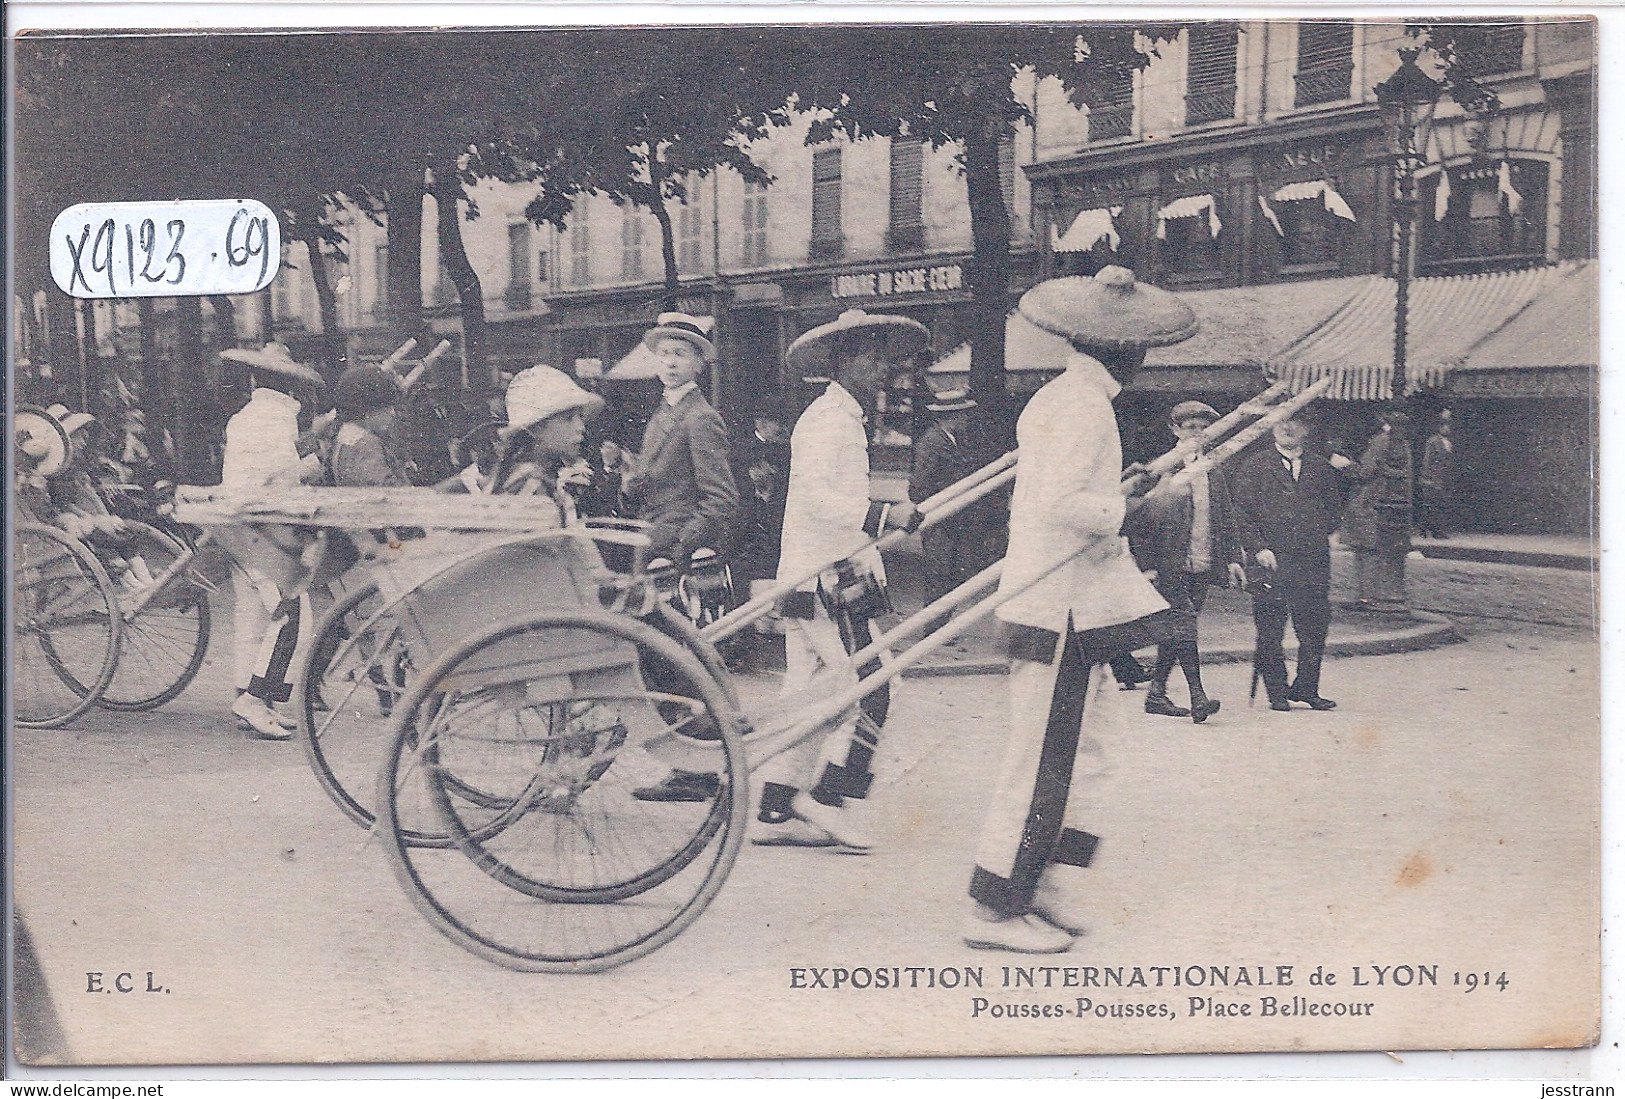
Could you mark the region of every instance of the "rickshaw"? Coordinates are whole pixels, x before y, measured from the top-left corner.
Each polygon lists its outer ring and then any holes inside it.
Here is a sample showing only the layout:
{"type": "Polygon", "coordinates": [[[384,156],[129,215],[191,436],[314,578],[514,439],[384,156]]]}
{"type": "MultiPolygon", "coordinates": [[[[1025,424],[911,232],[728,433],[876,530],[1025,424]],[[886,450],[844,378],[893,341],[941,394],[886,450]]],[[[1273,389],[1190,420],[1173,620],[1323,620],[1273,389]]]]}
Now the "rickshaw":
{"type": "MultiPolygon", "coordinates": [[[[853,670],[892,655],[847,690],[779,700],[772,714],[745,714],[715,645],[772,613],[798,586],[826,572],[848,578],[846,599],[872,599],[864,579],[833,561],[806,576],[788,578],[698,630],[676,611],[643,566],[648,539],[633,522],[559,528],[523,497],[438,496],[413,489],[305,489],[268,502],[205,489],[182,489],[176,517],[199,526],[269,523],[347,530],[365,547],[369,579],[328,614],[296,687],[304,742],[323,786],[348,816],[381,838],[400,885],[432,925],[463,948],[498,965],[523,971],[587,974],[643,958],[681,934],[717,895],[741,847],[750,806],[749,775],[765,760],[840,723],[859,702],[1024,590],[997,592],[1000,562],[903,620],[849,657],[853,670]],[[656,803],[631,796],[673,767],[717,777],[715,796],[701,802],[656,803]]],[[[1324,391],[1324,382],[1287,399],[1285,384],[1274,386],[1206,429],[1207,455],[1190,465],[1175,451],[1126,474],[1123,487],[1132,507],[1222,463],[1324,391]]],[[[1014,451],[920,504],[921,526],[940,522],[1014,480],[1019,456],[1014,451]]],[[[891,549],[909,534],[894,530],[863,548],[891,549]]],[[[1065,565],[1063,557],[1032,582],[1065,565]]]]}
{"type": "MultiPolygon", "coordinates": [[[[13,695],[16,724],[27,729],[65,726],[93,705],[119,712],[151,711],[178,696],[199,672],[211,630],[208,581],[193,567],[193,547],[150,524],[120,519],[117,533],[99,531],[80,537],[36,518],[23,518],[14,529],[13,695]]],[[[73,449],[66,430],[44,409],[19,408],[17,445],[37,468],[60,469],[73,449]]]]}

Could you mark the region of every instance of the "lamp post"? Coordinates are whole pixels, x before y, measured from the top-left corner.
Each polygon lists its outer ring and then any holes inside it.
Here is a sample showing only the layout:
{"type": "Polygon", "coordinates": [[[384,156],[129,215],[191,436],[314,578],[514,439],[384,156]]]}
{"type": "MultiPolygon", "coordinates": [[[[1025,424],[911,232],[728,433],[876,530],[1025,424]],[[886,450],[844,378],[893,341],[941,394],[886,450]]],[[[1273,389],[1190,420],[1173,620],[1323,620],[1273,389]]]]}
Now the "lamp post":
{"type": "Polygon", "coordinates": [[[1384,429],[1367,444],[1359,466],[1360,489],[1349,509],[1348,524],[1356,560],[1357,607],[1406,616],[1405,564],[1410,548],[1413,470],[1404,416],[1398,411],[1407,394],[1407,330],[1417,208],[1415,176],[1425,159],[1426,142],[1443,85],[1418,69],[1419,46],[1400,49],[1401,64],[1395,74],[1375,89],[1394,168],[1395,257],[1396,288],[1391,396],[1395,403],[1384,412],[1384,429]]]}
{"type": "Polygon", "coordinates": [[[1396,297],[1392,390],[1394,400],[1403,400],[1407,390],[1407,338],[1409,286],[1413,271],[1413,241],[1417,216],[1416,173],[1425,161],[1426,142],[1443,85],[1422,72],[1416,63],[1421,47],[1400,48],[1401,65],[1391,77],[1374,88],[1394,167],[1394,204],[1397,227],[1397,253],[1395,257],[1396,297]]]}

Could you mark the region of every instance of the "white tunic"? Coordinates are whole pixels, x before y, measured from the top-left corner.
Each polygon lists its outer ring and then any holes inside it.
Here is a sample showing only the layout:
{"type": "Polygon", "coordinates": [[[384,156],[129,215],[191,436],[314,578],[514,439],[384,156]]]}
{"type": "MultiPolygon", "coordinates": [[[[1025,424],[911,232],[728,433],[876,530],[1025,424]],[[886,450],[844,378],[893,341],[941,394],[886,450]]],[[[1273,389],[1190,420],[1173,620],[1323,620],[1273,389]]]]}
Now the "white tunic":
{"type": "Polygon", "coordinates": [[[1085,630],[1132,621],[1168,606],[1139,571],[1120,532],[1126,505],[1119,487],[1122,467],[1121,445],[1112,400],[1121,388],[1097,359],[1073,351],[1065,372],[1034,394],[1017,423],[1020,457],[1011,508],[1009,546],[1000,584],[1001,594],[1018,589],[1064,557],[1067,561],[1059,570],[1001,606],[997,615],[1006,621],[1058,631],[1065,628],[1069,609],[1074,629],[1085,630]]]}
{"type": "Polygon", "coordinates": [[[225,445],[222,457],[222,488],[298,487],[302,466],[297,446],[299,436],[298,417],[301,405],[295,398],[274,389],[261,387],[254,390],[248,403],[228,421],[225,431],[225,445]]]}
{"type": "MultiPolygon", "coordinates": [[[[790,580],[853,553],[870,539],[863,529],[870,508],[869,463],[863,410],[857,400],[837,382],[831,382],[825,392],[809,405],[798,420],[791,436],[791,455],[778,574],[779,580],[790,580]]],[[[870,553],[860,560],[872,570],[879,571],[879,553],[870,553]]],[[[800,584],[801,590],[814,590],[816,580],[800,584]]]]}

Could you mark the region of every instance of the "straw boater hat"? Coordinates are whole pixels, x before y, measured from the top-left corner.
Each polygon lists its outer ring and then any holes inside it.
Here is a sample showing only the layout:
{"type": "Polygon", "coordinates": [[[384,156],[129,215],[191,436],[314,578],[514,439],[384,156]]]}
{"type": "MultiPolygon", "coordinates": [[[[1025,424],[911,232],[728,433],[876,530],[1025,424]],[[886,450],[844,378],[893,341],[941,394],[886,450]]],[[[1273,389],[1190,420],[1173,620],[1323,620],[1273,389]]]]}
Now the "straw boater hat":
{"type": "Polygon", "coordinates": [[[509,386],[505,398],[508,423],[501,433],[510,435],[533,426],[557,414],[580,408],[589,416],[604,405],[603,398],[580,387],[565,373],[547,365],[536,365],[517,374],[509,386]]]}
{"type": "Polygon", "coordinates": [[[47,414],[56,419],[70,439],[78,432],[91,424],[96,422],[95,417],[88,413],[71,411],[66,405],[58,403],[53,405],[46,409],[47,414]]]}
{"type": "Polygon", "coordinates": [[[1219,420],[1220,416],[1211,406],[1203,402],[1195,400],[1188,400],[1175,405],[1170,413],[1169,422],[1172,426],[1177,426],[1189,420],[1197,418],[1204,418],[1211,424],[1219,420]]]}
{"type": "Polygon", "coordinates": [[[293,359],[286,346],[278,342],[272,342],[259,349],[232,348],[221,351],[220,356],[223,361],[243,366],[258,374],[270,374],[297,381],[319,388],[324,385],[322,377],[312,368],[299,363],[293,359]]]}
{"type": "Polygon", "coordinates": [[[1017,312],[1040,328],[1066,338],[1078,346],[1112,350],[1140,349],[1173,344],[1189,338],[1200,327],[1193,311],[1172,292],[1137,283],[1132,270],[1116,265],[1103,268],[1093,277],[1074,276],[1043,281],[1022,296],[1017,312]]]}
{"type": "Polygon", "coordinates": [[[969,396],[968,390],[962,387],[946,389],[937,394],[926,406],[929,412],[948,413],[976,408],[978,403],[969,396]]]}
{"type": "Polygon", "coordinates": [[[59,421],[45,410],[30,406],[18,407],[14,416],[15,444],[21,452],[36,461],[33,472],[43,476],[53,476],[66,465],[71,449],[71,442],[67,431],[59,421]]]}
{"type": "Polygon", "coordinates": [[[900,362],[922,351],[929,344],[930,332],[923,324],[906,317],[882,314],[869,314],[858,308],[842,312],[837,319],[809,330],[793,341],[786,353],[786,361],[805,376],[812,374],[827,375],[827,361],[831,350],[838,338],[848,333],[865,332],[884,337],[887,358],[894,362],[900,362]]]}
{"type": "Polygon", "coordinates": [[[686,341],[696,347],[707,362],[714,362],[718,356],[711,338],[715,322],[709,317],[699,317],[679,312],[663,312],[657,318],[656,325],[644,334],[642,341],[651,351],[655,349],[658,341],[665,338],[675,338],[686,341]]]}

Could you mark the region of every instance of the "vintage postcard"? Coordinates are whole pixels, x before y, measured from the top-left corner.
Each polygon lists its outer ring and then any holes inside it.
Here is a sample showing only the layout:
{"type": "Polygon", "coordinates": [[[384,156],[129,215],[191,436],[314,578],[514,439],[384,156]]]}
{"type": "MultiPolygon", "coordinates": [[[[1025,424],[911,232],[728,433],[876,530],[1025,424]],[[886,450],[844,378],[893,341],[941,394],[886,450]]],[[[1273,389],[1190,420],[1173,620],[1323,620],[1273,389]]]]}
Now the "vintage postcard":
{"type": "Polygon", "coordinates": [[[1590,17],[1353,18],[1315,18],[193,33],[14,31],[10,95],[8,816],[13,1052],[24,1067],[1584,1048],[1601,1033],[1601,651],[1598,628],[1598,25],[1590,17]]]}

